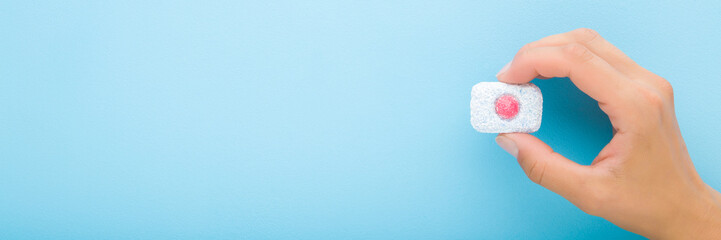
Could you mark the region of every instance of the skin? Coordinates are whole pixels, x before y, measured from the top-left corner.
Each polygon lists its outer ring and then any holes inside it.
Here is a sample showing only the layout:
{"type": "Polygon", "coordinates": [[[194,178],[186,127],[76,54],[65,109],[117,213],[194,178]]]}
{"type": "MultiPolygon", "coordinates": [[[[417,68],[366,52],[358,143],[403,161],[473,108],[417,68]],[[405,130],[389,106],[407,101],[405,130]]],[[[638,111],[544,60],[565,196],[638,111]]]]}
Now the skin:
{"type": "Polygon", "coordinates": [[[640,66],[593,30],[583,28],[561,34],[550,36],[523,46],[511,62],[498,73],[497,77],[500,82],[516,84],[526,83],[536,78],[569,77],[578,88],[597,101],[600,107],[609,117],[614,129],[614,136],[589,166],[580,165],[553,151],[551,147],[532,135],[521,133],[499,134],[496,139],[498,144],[516,158],[530,180],[564,197],[586,213],[604,218],[620,227],[652,239],[721,239],[721,194],[704,183],[694,168],[676,120],[672,87],[669,82],[640,66]]]}

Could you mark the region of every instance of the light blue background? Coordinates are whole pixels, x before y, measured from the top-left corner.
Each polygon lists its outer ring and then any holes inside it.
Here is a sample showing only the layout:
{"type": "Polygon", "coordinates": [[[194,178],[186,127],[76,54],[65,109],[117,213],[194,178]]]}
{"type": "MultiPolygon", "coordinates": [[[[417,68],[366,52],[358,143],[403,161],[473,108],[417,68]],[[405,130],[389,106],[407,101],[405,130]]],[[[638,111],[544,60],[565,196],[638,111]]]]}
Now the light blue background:
{"type": "MultiPolygon", "coordinates": [[[[98,1],[1,1],[0,6],[0,239],[576,239],[641,239],[597,217],[587,215],[562,198],[530,182],[513,159],[494,144],[494,135],[474,132],[469,123],[470,86],[480,81],[495,81],[494,75],[524,43],[580,27],[592,27],[646,68],[668,79],[675,86],[677,118],[699,173],[712,186],[721,190],[721,165],[717,146],[721,142],[720,113],[721,4],[694,1],[676,4],[620,1],[492,2],[462,1],[195,1],[120,1],[109,3],[98,1]]],[[[543,125],[537,135],[563,154],[587,165],[610,138],[610,124],[594,103],[565,80],[537,81],[546,97],[543,125]]]]}

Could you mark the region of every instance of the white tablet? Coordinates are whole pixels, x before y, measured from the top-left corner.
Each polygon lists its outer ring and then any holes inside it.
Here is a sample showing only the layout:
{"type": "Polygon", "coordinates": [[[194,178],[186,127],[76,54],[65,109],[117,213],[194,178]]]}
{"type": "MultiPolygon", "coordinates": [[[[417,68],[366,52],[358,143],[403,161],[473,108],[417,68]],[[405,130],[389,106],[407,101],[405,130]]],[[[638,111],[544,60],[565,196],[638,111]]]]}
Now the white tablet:
{"type": "Polygon", "coordinates": [[[482,82],[473,86],[470,105],[471,109],[471,123],[474,129],[480,132],[487,133],[498,133],[521,132],[528,133],[537,131],[540,128],[541,122],[543,97],[540,90],[537,86],[531,83],[517,85],[498,82],[482,82]]]}

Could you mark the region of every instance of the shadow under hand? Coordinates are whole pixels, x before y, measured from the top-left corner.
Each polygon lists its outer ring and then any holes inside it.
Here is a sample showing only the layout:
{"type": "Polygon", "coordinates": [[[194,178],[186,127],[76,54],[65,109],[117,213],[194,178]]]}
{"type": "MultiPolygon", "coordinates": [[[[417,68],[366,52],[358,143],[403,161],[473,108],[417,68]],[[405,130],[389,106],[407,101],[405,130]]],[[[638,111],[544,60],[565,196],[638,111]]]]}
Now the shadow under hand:
{"type": "Polygon", "coordinates": [[[555,78],[546,80],[537,79],[532,82],[541,89],[543,96],[543,112],[541,128],[534,135],[548,144],[557,152],[582,165],[590,165],[599,152],[612,139],[612,126],[607,115],[600,109],[597,102],[581,91],[567,78],[555,78]]]}

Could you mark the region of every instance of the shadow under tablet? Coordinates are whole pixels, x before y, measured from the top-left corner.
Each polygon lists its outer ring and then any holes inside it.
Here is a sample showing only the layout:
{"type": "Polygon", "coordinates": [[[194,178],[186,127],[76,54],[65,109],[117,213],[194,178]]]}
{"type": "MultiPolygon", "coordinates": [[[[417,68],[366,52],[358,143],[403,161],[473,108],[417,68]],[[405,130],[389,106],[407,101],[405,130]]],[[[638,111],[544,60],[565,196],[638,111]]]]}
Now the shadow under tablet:
{"type": "Polygon", "coordinates": [[[603,148],[612,138],[612,126],[607,115],[600,109],[597,102],[581,91],[567,78],[555,78],[544,80],[538,79],[531,81],[540,88],[543,95],[543,112],[541,128],[534,135],[548,144],[557,152],[582,165],[589,165],[603,148]]]}

